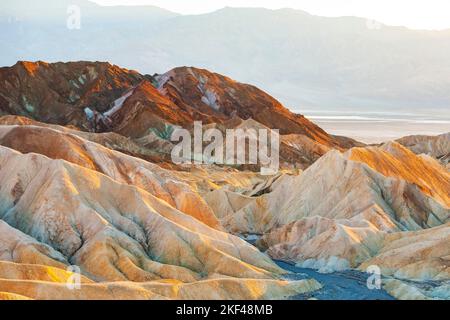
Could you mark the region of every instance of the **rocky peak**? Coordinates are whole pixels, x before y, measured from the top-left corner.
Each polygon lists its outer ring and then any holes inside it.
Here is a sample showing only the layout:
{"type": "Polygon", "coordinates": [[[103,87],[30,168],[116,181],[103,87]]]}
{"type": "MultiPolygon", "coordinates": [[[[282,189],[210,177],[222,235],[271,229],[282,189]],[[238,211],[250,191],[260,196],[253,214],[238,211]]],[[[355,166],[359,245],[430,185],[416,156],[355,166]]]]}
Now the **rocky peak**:
{"type": "Polygon", "coordinates": [[[86,127],[86,121],[83,109],[87,107],[93,110],[102,112],[106,110],[111,102],[121,95],[125,91],[142,81],[144,77],[137,72],[117,67],[108,63],[98,62],[85,62],[53,63],[20,61],[13,66],[0,69],[0,98],[0,109],[6,113],[27,116],[37,120],[66,125],[71,124],[82,127],[86,127]]]}
{"type": "Polygon", "coordinates": [[[181,67],[174,69],[163,75],[157,77],[160,92],[168,97],[178,105],[193,107],[200,112],[221,118],[228,119],[237,116],[245,120],[253,119],[272,129],[279,129],[281,134],[303,134],[315,140],[328,145],[340,146],[339,142],[317,126],[302,116],[292,113],[278,101],[263,91],[254,86],[238,82],[225,76],[202,69],[190,67],[181,67]]]}

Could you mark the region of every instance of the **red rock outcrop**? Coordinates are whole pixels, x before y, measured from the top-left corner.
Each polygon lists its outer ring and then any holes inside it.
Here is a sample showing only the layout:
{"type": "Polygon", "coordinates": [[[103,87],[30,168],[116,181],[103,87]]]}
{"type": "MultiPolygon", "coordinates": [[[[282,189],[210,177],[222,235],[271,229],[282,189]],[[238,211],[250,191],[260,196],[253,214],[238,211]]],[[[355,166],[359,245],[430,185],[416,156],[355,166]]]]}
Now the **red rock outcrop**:
{"type": "Polygon", "coordinates": [[[302,116],[292,113],[274,98],[254,86],[237,82],[227,77],[201,69],[190,67],[180,67],[172,70],[163,75],[157,76],[159,91],[183,109],[195,108],[198,113],[204,114],[226,120],[236,116],[245,120],[253,119],[272,129],[279,129],[281,134],[302,134],[320,143],[327,145],[340,145],[337,141],[320,128],[302,116]]]}
{"type": "Polygon", "coordinates": [[[63,125],[70,124],[87,129],[89,125],[84,110],[89,107],[92,111],[101,112],[108,110],[110,104],[126,91],[140,83],[145,77],[136,72],[124,69],[108,63],[98,62],[80,62],[58,63],[32,62],[21,61],[11,67],[0,68],[0,109],[6,114],[23,115],[41,121],[63,125]]]}
{"type": "Polygon", "coordinates": [[[183,67],[174,69],[165,74],[153,77],[144,75],[106,63],[93,62],[48,63],[42,62],[19,62],[14,66],[0,69],[0,113],[25,116],[44,122],[65,125],[72,125],[86,131],[104,132],[113,131],[128,137],[137,138],[147,134],[151,129],[160,128],[166,123],[190,128],[195,120],[205,123],[222,123],[237,118],[245,120],[252,119],[271,129],[279,129],[281,134],[298,134],[303,135],[322,145],[344,149],[355,146],[356,142],[351,140],[332,136],[302,116],[291,112],[271,96],[251,85],[240,83],[224,76],[201,69],[183,67]]]}

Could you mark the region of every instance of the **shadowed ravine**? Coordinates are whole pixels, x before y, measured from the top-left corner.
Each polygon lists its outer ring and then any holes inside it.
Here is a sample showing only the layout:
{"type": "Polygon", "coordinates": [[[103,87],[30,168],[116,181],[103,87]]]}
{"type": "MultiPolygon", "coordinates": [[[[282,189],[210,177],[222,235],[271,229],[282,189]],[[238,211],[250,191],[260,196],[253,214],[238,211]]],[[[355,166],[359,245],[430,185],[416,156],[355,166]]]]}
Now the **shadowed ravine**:
{"type": "Polygon", "coordinates": [[[357,271],[352,271],[338,272],[330,274],[322,274],[314,270],[310,269],[299,268],[284,262],[278,261],[274,261],[282,268],[293,273],[285,275],[285,279],[292,280],[300,280],[310,278],[314,279],[321,283],[323,287],[321,290],[302,295],[295,296],[291,299],[300,300],[315,298],[321,300],[393,300],[395,299],[383,290],[369,290],[366,284],[368,275],[357,271]]]}
{"type": "MultiPolygon", "coordinates": [[[[291,273],[284,276],[285,280],[292,280],[315,279],[324,287],[320,290],[292,297],[291,299],[296,300],[318,299],[319,300],[396,300],[384,290],[372,290],[368,289],[367,284],[368,275],[354,270],[351,271],[337,272],[329,274],[320,273],[312,269],[300,268],[288,263],[277,260],[273,260],[278,266],[291,273]]],[[[254,246],[258,236],[251,235],[244,239],[254,246]]]]}

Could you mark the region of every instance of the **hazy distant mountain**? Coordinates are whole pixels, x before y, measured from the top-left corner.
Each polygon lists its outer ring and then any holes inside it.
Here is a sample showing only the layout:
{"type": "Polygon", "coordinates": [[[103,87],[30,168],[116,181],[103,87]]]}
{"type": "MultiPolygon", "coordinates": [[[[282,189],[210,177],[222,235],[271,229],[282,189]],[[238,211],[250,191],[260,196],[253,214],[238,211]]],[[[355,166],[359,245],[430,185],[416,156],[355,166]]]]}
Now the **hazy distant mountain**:
{"type": "MultiPolygon", "coordinates": [[[[3,0],[0,4],[0,16],[5,17],[13,17],[21,20],[44,22],[42,21],[61,22],[65,27],[68,14],[68,7],[74,5],[79,6],[82,13],[82,17],[91,26],[95,19],[103,19],[94,22],[99,28],[106,22],[128,21],[129,24],[133,24],[147,22],[153,22],[172,17],[179,15],[178,14],[153,6],[100,6],[88,0],[42,0],[38,1],[24,0],[3,0]]],[[[57,25],[52,26],[57,27],[57,25]]]]}
{"type": "Polygon", "coordinates": [[[253,83],[273,94],[288,106],[299,110],[302,106],[339,107],[354,107],[370,109],[386,108],[449,108],[450,101],[450,31],[415,31],[399,27],[377,26],[370,28],[365,19],[351,17],[329,18],[313,16],[301,11],[287,9],[279,10],[226,8],[209,14],[182,16],[154,7],[101,7],[86,1],[46,1],[47,5],[31,8],[26,5],[33,1],[2,1],[0,19],[2,49],[0,53],[0,65],[11,65],[20,60],[66,61],[71,60],[105,60],[146,73],[162,72],[179,65],[190,65],[211,69],[230,76],[240,81],[253,83]],[[68,3],[81,5],[82,13],[82,30],[66,29],[67,7],[68,3]]]}
{"type": "MultiPolygon", "coordinates": [[[[291,112],[259,88],[201,68],[179,67],[162,74],[146,75],[104,62],[85,61],[58,63],[15,61],[19,59],[38,60],[107,60],[150,73],[167,71],[173,65],[209,66],[238,80],[262,85],[294,105],[302,103],[323,106],[353,105],[351,126],[364,133],[369,122],[359,115],[366,107],[386,113],[389,107],[405,118],[418,106],[441,107],[435,118],[449,112],[449,32],[426,32],[387,27],[369,28],[364,20],[356,18],[319,18],[294,10],[227,9],[201,16],[182,16],[153,7],[126,7],[102,8],[87,2],[78,2],[82,12],[82,30],[66,29],[67,6],[73,2],[53,1],[44,6],[25,1],[0,2],[0,64],[15,64],[0,69],[0,299],[127,300],[131,299],[244,300],[311,299],[327,300],[434,299],[450,300],[450,133],[436,137],[416,135],[370,147],[348,138],[328,134],[305,117],[291,112]],[[203,164],[175,164],[174,126],[181,126],[193,133],[193,154],[182,154],[186,160],[209,160],[203,164]],[[278,153],[280,170],[269,177],[259,174],[268,147],[260,130],[279,129],[279,146],[270,133],[270,163],[278,153]],[[214,143],[197,143],[200,133],[191,124],[202,120],[214,143]],[[239,134],[236,129],[247,130],[245,145],[229,143],[229,133],[239,134]],[[234,164],[239,146],[243,149],[247,165],[234,164]],[[204,158],[211,146],[217,147],[213,157],[204,158]],[[258,151],[258,163],[251,163],[253,151],[258,151]],[[382,284],[374,278],[370,274],[382,276],[382,284]],[[409,105],[408,114],[399,109],[409,105]]],[[[395,122],[386,125],[376,135],[390,134],[395,122]]],[[[422,113],[432,114],[429,108],[421,108],[422,113]]],[[[424,119],[435,126],[439,121],[424,119]]],[[[188,138],[183,134],[183,150],[188,138]]]]}

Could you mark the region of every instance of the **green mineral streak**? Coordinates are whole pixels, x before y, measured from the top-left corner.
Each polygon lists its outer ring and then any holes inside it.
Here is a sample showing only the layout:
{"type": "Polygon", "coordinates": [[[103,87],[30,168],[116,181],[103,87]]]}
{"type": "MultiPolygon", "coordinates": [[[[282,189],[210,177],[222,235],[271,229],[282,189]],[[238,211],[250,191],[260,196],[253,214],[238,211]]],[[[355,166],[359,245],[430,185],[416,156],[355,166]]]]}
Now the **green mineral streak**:
{"type": "Polygon", "coordinates": [[[151,128],[150,131],[152,132],[162,139],[169,141],[175,129],[175,127],[171,125],[166,123],[165,125],[164,123],[164,128],[160,130],[155,128],[151,128]]]}
{"type": "Polygon", "coordinates": [[[85,75],[81,75],[78,79],[79,83],[84,84],[87,79],[87,76],[85,75]]]}
{"type": "Polygon", "coordinates": [[[26,97],[24,95],[23,98],[22,96],[23,104],[25,108],[28,113],[33,113],[35,111],[35,107],[29,103],[26,97]]]}
{"type": "Polygon", "coordinates": [[[73,86],[79,89],[79,86],[75,81],[71,80],[68,82],[73,86]]]}

